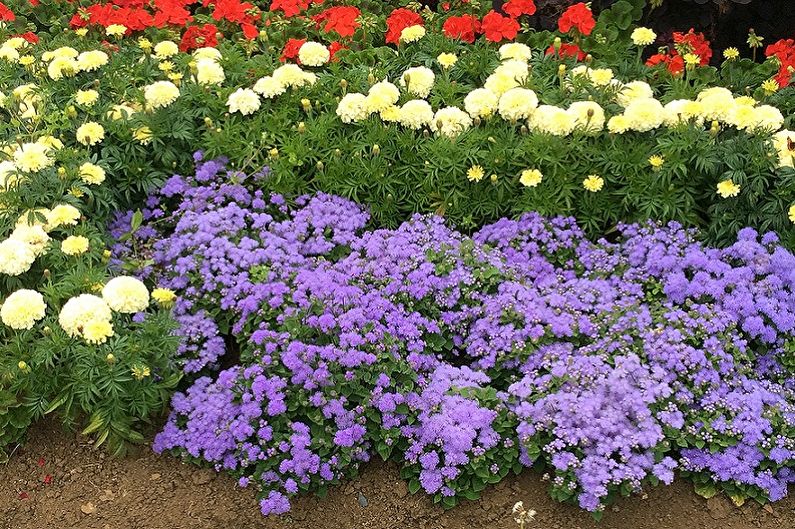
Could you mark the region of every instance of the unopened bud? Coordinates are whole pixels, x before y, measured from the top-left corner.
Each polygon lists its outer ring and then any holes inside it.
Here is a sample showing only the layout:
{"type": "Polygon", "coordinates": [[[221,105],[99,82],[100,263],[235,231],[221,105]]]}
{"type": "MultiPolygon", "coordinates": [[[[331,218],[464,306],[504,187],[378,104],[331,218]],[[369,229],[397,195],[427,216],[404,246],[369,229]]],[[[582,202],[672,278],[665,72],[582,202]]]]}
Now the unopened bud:
{"type": "Polygon", "coordinates": [[[51,277],[51,273],[49,269],[44,269],[43,273],[44,277],[48,279],[51,277]]]}
{"type": "Polygon", "coordinates": [[[368,75],[368,83],[371,85],[375,84],[376,80],[374,75],[371,71],[368,75]]]}
{"type": "Polygon", "coordinates": [[[304,133],[306,130],[306,126],[304,122],[303,121],[298,124],[297,129],[299,133],[304,133]]]}
{"type": "Polygon", "coordinates": [[[318,161],[316,164],[316,168],[318,171],[322,171],[324,169],[324,165],[322,161],[318,161]]]}
{"type": "Polygon", "coordinates": [[[564,64],[560,64],[558,68],[558,74],[561,78],[562,77],[565,75],[566,69],[566,65],[564,64]]]}
{"type": "Polygon", "coordinates": [[[113,354],[109,353],[106,357],[106,362],[110,364],[116,363],[115,362],[115,357],[113,354]]]}
{"type": "Polygon", "coordinates": [[[348,84],[347,80],[343,79],[341,79],[339,85],[340,83],[340,86],[343,91],[347,90],[348,84]]]}
{"type": "Polygon", "coordinates": [[[378,156],[380,153],[380,147],[378,144],[374,144],[372,148],[372,153],[374,156],[378,156]]]}
{"type": "Polygon", "coordinates": [[[562,41],[560,37],[556,37],[553,42],[553,48],[556,52],[559,51],[562,45],[562,41]]]}
{"type": "Polygon", "coordinates": [[[312,104],[310,100],[306,98],[302,98],[301,103],[302,107],[305,112],[310,112],[312,109],[312,104]]]}

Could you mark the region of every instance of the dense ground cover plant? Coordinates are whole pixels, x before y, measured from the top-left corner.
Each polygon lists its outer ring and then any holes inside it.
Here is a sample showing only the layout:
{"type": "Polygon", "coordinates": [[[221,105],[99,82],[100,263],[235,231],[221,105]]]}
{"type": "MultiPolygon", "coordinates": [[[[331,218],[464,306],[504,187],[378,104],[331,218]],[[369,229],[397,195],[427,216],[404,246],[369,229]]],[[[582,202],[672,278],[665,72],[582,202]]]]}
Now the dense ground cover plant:
{"type": "Polygon", "coordinates": [[[133,232],[114,249],[117,255],[142,266],[141,273],[178,292],[174,314],[192,343],[178,357],[193,385],[175,396],[170,419],[154,446],[228,471],[259,491],[263,514],[286,512],[293,493],[324,489],[376,454],[401,462],[411,492],[423,490],[448,507],[461,498],[475,498],[484,487],[525,466],[545,467],[555,498],[573,501],[598,515],[616,494],[628,494],[659,482],[669,483],[677,470],[694,481],[703,495],[723,489],[737,499],[776,500],[793,480],[792,336],[795,325],[795,256],[779,246],[777,236],[744,229],[726,250],[707,248],[679,225],[622,225],[618,242],[591,242],[572,219],[530,214],[488,225],[470,237],[449,228],[440,217],[416,217],[394,229],[371,229],[366,212],[351,201],[323,194],[291,201],[261,192],[262,182],[275,176],[268,170],[250,176],[198,155],[195,175],[173,177],[147,202],[142,227],[131,226],[131,215],[120,215],[112,228],[117,235],[133,232]],[[228,348],[241,350],[234,365],[221,367],[228,348]],[[214,340],[228,329],[233,337],[226,348],[214,340]],[[218,330],[211,337],[195,332],[197,328],[218,330]]]}
{"type": "Polygon", "coordinates": [[[392,228],[416,212],[439,212],[467,231],[499,218],[533,210],[548,214],[572,214],[593,235],[613,230],[618,222],[652,218],[708,227],[701,233],[726,245],[744,225],[790,233],[793,202],[791,128],[790,47],[785,40],[770,46],[763,64],[730,52],[717,68],[708,65],[712,50],[703,35],[690,31],[675,34],[672,43],[659,42],[651,30],[633,27],[642,3],[623,1],[595,17],[584,4],[576,4],[561,15],[556,33],[532,30],[525,22],[535,9],[533,2],[513,0],[496,13],[483,3],[440,3],[435,11],[404,3],[331,5],[320,2],[274,2],[266,6],[238,2],[86,3],[45,2],[21,6],[3,30],[14,36],[3,47],[0,76],[11,89],[5,106],[10,118],[2,130],[10,139],[31,124],[71,145],[76,129],[87,123],[98,123],[105,133],[91,148],[107,173],[117,202],[128,202],[167,178],[172,171],[190,167],[190,154],[199,144],[212,156],[225,154],[236,167],[273,166],[270,189],[292,197],[308,191],[332,192],[371,205],[374,220],[392,228]],[[647,62],[644,57],[657,43],[670,46],[647,62]],[[52,33],[29,33],[47,20],[52,33]],[[733,95],[714,88],[724,85],[733,95]]]}

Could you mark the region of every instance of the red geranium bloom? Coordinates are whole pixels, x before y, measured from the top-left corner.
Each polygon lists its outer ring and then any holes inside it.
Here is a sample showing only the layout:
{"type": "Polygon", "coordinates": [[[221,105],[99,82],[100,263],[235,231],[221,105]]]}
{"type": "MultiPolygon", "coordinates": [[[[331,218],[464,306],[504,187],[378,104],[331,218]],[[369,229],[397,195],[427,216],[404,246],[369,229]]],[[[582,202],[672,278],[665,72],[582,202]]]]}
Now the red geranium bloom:
{"type": "Polygon", "coordinates": [[[778,60],[780,64],[779,71],[774,78],[780,87],[786,87],[791,83],[793,74],[795,70],[795,39],[782,39],[777,42],[768,46],[764,52],[767,57],[775,56],[778,60]]]}
{"type": "Polygon", "coordinates": [[[181,51],[186,52],[196,48],[207,47],[215,47],[218,43],[217,38],[218,28],[212,24],[206,24],[202,26],[190,26],[183,35],[179,47],[181,51]]]}
{"type": "MultiPolygon", "coordinates": [[[[561,59],[571,57],[577,60],[584,60],[587,54],[575,44],[571,43],[561,43],[559,50],[557,52],[558,57],[561,59]]],[[[545,55],[556,55],[554,45],[550,45],[548,49],[545,51],[545,55]]]]}
{"type": "Polygon", "coordinates": [[[562,15],[558,21],[558,28],[563,33],[568,33],[572,28],[576,28],[581,35],[590,35],[596,24],[591,11],[585,3],[580,2],[569,7],[562,15]]]}
{"type": "Polygon", "coordinates": [[[245,22],[240,24],[243,33],[245,38],[249,40],[253,40],[258,37],[259,33],[259,29],[252,23],[245,22]]]}
{"type": "Polygon", "coordinates": [[[282,10],[287,18],[297,15],[308,8],[310,1],[308,0],[273,0],[270,6],[270,11],[282,10]]]}
{"type": "Polygon", "coordinates": [[[35,7],[39,5],[40,4],[40,0],[29,0],[29,3],[33,6],[35,7]]]}
{"type": "Polygon", "coordinates": [[[307,39],[300,39],[290,38],[286,43],[279,61],[284,62],[288,60],[294,60],[300,65],[300,61],[298,58],[298,54],[300,49],[303,44],[307,42],[307,39]]]}
{"type": "Polygon", "coordinates": [[[335,62],[339,60],[335,57],[336,53],[343,49],[347,49],[347,47],[337,41],[332,41],[328,47],[330,54],[330,61],[335,62]]]}
{"type": "Polygon", "coordinates": [[[416,25],[424,25],[424,21],[420,15],[410,10],[403,8],[394,9],[386,19],[387,29],[385,37],[386,43],[399,44],[400,35],[403,29],[416,25]]]}
{"type": "Polygon", "coordinates": [[[337,6],[327,9],[311,18],[319,25],[325,22],[323,29],[326,33],[334,31],[342,37],[352,37],[357,29],[361,26],[357,20],[361,13],[358,8],[351,6],[337,6]]]}
{"type": "Polygon", "coordinates": [[[19,35],[18,36],[22,38],[31,44],[35,44],[39,42],[39,38],[35,33],[31,32],[27,32],[19,35]]]}
{"type": "Polygon", "coordinates": [[[443,32],[445,36],[451,39],[457,39],[470,44],[474,42],[476,34],[481,32],[481,24],[477,17],[469,14],[451,17],[446,20],[443,25],[443,32]]]}
{"type": "Polygon", "coordinates": [[[673,74],[676,75],[684,71],[684,60],[675,50],[667,54],[661,54],[659,53],[651,56],[646,62],[646,66],[652,67],[661,64],[665,64],[667,69],[673,74]]]}
{"type": "Polygon", "coordinates": [[[0,1],[0,21],[14,21],[16,18],[13,12],[6,6],[0,1]]]}
{"type": "Polygon", "coordinates": [[[503,11],[512,17],[517,18],[522,15],[533,15],[536,11],[536,6],[533,0],[510,0],[502,6],[503,11]]]}
{"type": "Polygon", "coordinates": [[[693,53],[699,56],[701,65],[704,66],[708,65],[713,53],[710,46],[710,42],[706,40],[703,33],[697,33],[691,28],[688,33],[674,32],[673,35],[674,43],[681,56],[687,53],[693,53]]]}
{"type": "Polygon", "coordinates": [[[483,17],[482,24],[483,31],[487,40],[497,43],[504,39],[513,40],[518,33],[520,26],[514,19],[504,16],[492,10],[483,17]]]}
{"type": "Polygon", "coordinates": [[[166,25],[185,26],[194,19],[186,8],[181,0],[154,0],[155,11],[154,20],[154,25],[158,27],[162,27],[166,25]]]}

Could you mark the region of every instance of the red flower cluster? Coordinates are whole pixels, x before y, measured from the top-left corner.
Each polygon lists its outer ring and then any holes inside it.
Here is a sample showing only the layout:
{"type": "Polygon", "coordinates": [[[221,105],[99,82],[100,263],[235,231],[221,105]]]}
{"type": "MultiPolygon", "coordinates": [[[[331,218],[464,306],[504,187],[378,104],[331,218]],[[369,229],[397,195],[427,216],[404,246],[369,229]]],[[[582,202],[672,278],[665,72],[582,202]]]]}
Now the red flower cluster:
{"type": "Polygon", "coordinates": [[[466,43],[473,43],[476,37],[481,31],[481,24],[477,17],[467,14],[463,15],[450,17],[443,23],[443,32],[445,36],[451,39],[458,39],[466,43]]]}
{"type": "Polygon", "coordinates": [[[260,20],[260,13],[259,9],[249,2],[242,2],[239,0],[204,0],[204,6],[214,3],[213,18],[218,21],[225,20],[240,25],[244,35],[247,39],[251,40],[257,37],[259,32],[255,25],[256,21],[260,20]]]}
{"type": "Polygon", "coordinates": [[[14,21],[16,18],[14,14],[7,6],[0,2],[0,21],[14,21]]]}
{"type": "Polygon", "coordinates": [[[327,9],[311,18],[319,26],[323,24],[323,30],[327,33],[334,31],[341,37],[352,37],[361,24],[357,20],[361,13],[358,8],[351,6],[336,6],[327,9]]]}
{"type": "Polygon", "coordinates": [[[492,10],[484,16],[481,25],[482,30],[487,40],[497,43],[504,39],[509,40],[513,40],[516,36],[520,27],[519,23],[515,19],[504,16],[492,10]]]}
{"type": "MultiPolygon", "coordinates": [[[[562,59],[571,57],[579,61],[583,60],[588,55],[574,43],[561,43],[559,50],[557,52],[557,56],[562,59]]],[[[556,55],[556,51],[554,45],[550,45],[545,52],[546,56],[556,55]]]]}
{"type": "Polygon", "coordinates": [[[285,62],[288,60],[293,60],[299,64],[300,64],[300,60],[298,58],[298,54],[300,49],[303,44],[307,42],[307,39],[300,39],[290,38],[286,43],[283,49],[280,59],[281,62],[285,62]]]}
{"type": "Polygon", "coordinates": [[[778,74],[774,77],[780,88],[786,87],[792,82],[795,71],[795,39],[782,39],[777,42],[768,46],[765,51],[765,56],[770,57],[775,56],[778,60],[780,65],[778,74]]]}
{"type": "Polygon", "coordinates": [[[672,74],[677,75],[683,72],[685,68],[683,56],[689,53],[693,53],[699,57],[701,67],[709,64],[713,53],[709,42],[701,32],[697,33],[691,28],[687,33],[673,32],[674,45],[674,49],[670,50],[668,54],[656,54],[652,56],[647,60],[646,65],[651,67],[660,64],[665,64],[667,68],[672,74]]]}
{"type": "Polygon", "coordinates": [[[399,41],[402,30],[415,25],[424,25],[424,21],[420,15],[406,8],[397,8],[386,18],[387,30],[385,37],[385,42],[397,45],[399,41]]]}
{"type": "Polygon", "coordinates": [[[309,7],[310,3],[320,4],[323,0],[272,0],[270,7],[270,11],[282,10],[286,17],[296,16],[309,7]]]}
{"type": "Polygon", "coordinates": [[[580,2],[569,7],[561,16],[558,21],[558,28],[563,33],[567,33],[574,27],[578,32],[583,35],[590,35],[595,26],[596,22],[591,11],[585,3],[580,2]]]}
{"type": "Polygon", "coordinates": [[[179,46],[180,50],[184,52],[203,47],[214,47],[217,45],[218,29],[214,24],[206,24],[202,26],[190,26],[183,35],[179,46]]]}
{"type": "Polygon", "coordinates": [[[536,6],[533,0],[510,0],[502,6],[502,9],[505,13],[514,18],[518,18],[522,15],[533,15],[536,11],[536,6]]]}

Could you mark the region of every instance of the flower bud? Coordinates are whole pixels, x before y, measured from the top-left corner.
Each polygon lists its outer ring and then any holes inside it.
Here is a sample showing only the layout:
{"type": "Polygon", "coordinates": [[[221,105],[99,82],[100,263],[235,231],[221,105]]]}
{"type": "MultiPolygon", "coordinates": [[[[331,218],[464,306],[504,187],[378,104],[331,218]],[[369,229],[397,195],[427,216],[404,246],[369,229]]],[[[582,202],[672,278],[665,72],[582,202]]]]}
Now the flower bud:
{"type": "Polygon", "coordinates": [[[279,151],[277,148],[273,148],[269,150],[269,157],[272,159],[278,159],[279,155],[279,151]]]}
{"type": "MultiPolygon", "coordinates": [[[[476,116],[473,120],[473,125],[476,127],[480,126],[482,121],[480,117],[478,116],[476,116]]],[[[441,128],[440,126],[439,128],[441,128]]]]}
{"type": "Polygon", "coordinates": [[[318,161],[316,164],[316,168],[318,171],[322,171],[324,169],[324,165],[322,161],[318,161]]]}
{"type": "Polygon", "coordinates": [[[558,74],[561,78],[562,77],[565,75],[566,71],[566,65],[564,64],[560,64],[558,68],[558,74]]]}
{"type": "Polygon", "coordinates": [[[116,360],[114,355],[112,353],[108,353],[106,357],[106,362],[109,364],[114,364],[116,360]]]}
{"type": "Polygon", "coordinates": [[[341,79],[339,83],[340,86],[343,91],[347,90],[348,86],[348,84],[347,80],[343,79],[341,79]]]}
{"type": "Polygon", "coordinates": [[[553,42],[553,48],[556,52],[560,50],[562,45],[562,41],[560,37],[556,37],[553,42]]]}
{"type": "Polygon", "coordinates": [[[495,173],[494,173],[490,175],[490,179],[492,183],[496,183],[498,179],[498,175],[495,173]]]}
{"type": "Polygon", "coordinates": [[[48,279],[51,277],[51,273],[50,270],[45,268],[43,272],[44,277],[48,279]]]}
{"type": "Polygon", "coordinates": [[[380,147],[378,144],[374,144],[372,148],[372,153],[374,156],[378,156],[380,153],[380,147]]]}
{"type": "Polygon", "coordinates": [[[376,80],[374,75],[371,71],[368,75],[368,83],[371,85],[375,84],[376,80]]]}
{"type": "Polygon", "coordinates": [[[304,121],[298,123],[297,129],[299,133],[304,133],[306,130],[306,126],[304,121]]]}
{"type": "Polygon", "coordinates": [[[312,104],[310,100],[306,98],[301,99],[301,104],[304,111],[308,113],[312,110],[312,104]]]}
{"type": "Polygon", "coordinates": [[[204,122],[207,127],[211,127],[213,124],[213,120],[209,117],[205,117],[204,120],[204,122]]]}

